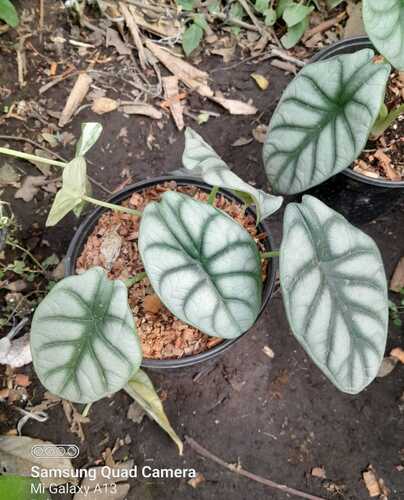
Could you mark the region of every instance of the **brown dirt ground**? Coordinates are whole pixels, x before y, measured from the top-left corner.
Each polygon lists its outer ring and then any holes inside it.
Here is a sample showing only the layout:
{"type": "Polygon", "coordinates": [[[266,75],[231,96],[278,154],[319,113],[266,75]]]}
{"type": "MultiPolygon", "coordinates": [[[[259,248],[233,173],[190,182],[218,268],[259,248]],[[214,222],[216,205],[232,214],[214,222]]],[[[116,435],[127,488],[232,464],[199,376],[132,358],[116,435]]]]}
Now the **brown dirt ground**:
{"type": "MultiPolygon", "coordinates": [[[[278,291],[254,328],[230,350],[212,364],[180,371],[150,372],[155,385],[166,394],[165,407],[173,426],[182,435],[187,434],[227,461],[234,463],[239,459],[245,468],[282,483],[328,498],[367,499],[368,495],[361,479],[361,472],[371,463],[391,490],[390,500],[398,500],[404,498],[404,473],[395,468],[404,458],[404,408],[399,400],[404,388],[404,366],[398,366],[390,376],[377,380],[359,396],[343,395],[323,377],[290,334],[280,295],[278,291]],[[311,468],[325,466],[328,480],[324,481],[310,476],[311,468]],[[343,492],[339,497],[327,489],[328,482],[340,485],[343,492]],[[276,355],[272,361],[263,351],[264,346],[270,346],[276,355]],[[192,381],[200,373],[197,382],[192,381]]],[[[115,459],[131,456],[140,467],[145,464],[157,467],[195,467],[207,480],[194,490],[183,480],[133,480],[128,499],[207,500],[214,498],[238,500],[264,499],[283,500],[287,497],[220,468],[212,463],[201,459],[188,447],[180,458],[173,443],[154,423],[146,419],[139,426],[125,418],[131,400],[123,392],[95,403],[90,412],[90,423],[83,425],[86,439],[83,444],[70,430],[60,406],[49,411],[50,418],[46,424],[27,422],[23,434],[60,443],[73,442],[82,449],[75,466],[93,464],[108,446],[112,448],[117,438],[131,437],[132,442],[116,452],[115,459]]],[[[170,120],[165,120],[161,130],[153,120],[134,116],[127,118],[118,112],[97,118],[105,126],[102,138],[90,154],[90,174],[113,190],[122,182],[120,173],[127,168],[135,181],[168,172],[179,166],[184,140],[170,120]],[[151,131],[158,147],[148,150],[145,139],[151,131]],[[128,144],[116,138],[123,126],[128,128],[128,144]]],[[[256,182],[259,187],[266,188],[261,158],[261,145],[254,141],[240,149],[230,145],[241,136],[248,136],[258,122],[267,123],[288,80],[282,72],[263,62],[258,70],[269,78],[270,84],[266,93],[259,90],[250,75],[258,67],[245,63],[229,71],[223,70],[221,58],[212,58],[202,64],[207,70],[215,70],[214,78],[220,88],[240,98],[251,98],[260,110],[258,117],[230,116],[211,104],[202,105],[221,113],[220,118],[212,118],[202,128],[191,123],[234,168],[246,180],[256,182]]],[[[389,277],[404,251],[404,201],[402,197],[389,212],[361,227],[379,243],[389,277]]],[[[11,86],[12,94],[3,105],[23,96],[37,97],[36,76],[43,66],[41,58],[33,57],[29,59],[30,83],[21,93],[15,84],[16,74],[15,59],[1,50],[0,55],[0,85],[11,86]]],[[[21,226],[22,239],[30,239],[34,221],[42,228],[50,196],[30,204],[14,199],[12,190],[7,190],[5,198],[11,201],[21,226]]],[[[72,216],[61,225],[43,231],[42,236],[59,256],[63,255],[78,223],[72,216]]],[[[71,80],[48,91],[47,99],[53,99],[54,109],[61,109],[71,87],[71,80]]],[[[0,129],[3,134],[24,134],[33,137],[34,121],[24,124],[10,121],[0,129]]],[[[30,366],[20,370],[35,380],[28,390],[34,401],[40,402],[43,391],[30,366]]],[[[80,122],[96,118],[89,109],[85,109],[64,129],[78,135],[80,122]]],[[[403,330],[390,326],[388,349],[403,345],[403,330]]],[[[276,242],[280,242],[282,213],[277,213],[270,221],[276,242]]],[[[2,432],[15,425],[15,413],[6,412],[10,420],[1,424],[2,432]]],[[[66,147],[61,153],[68,157],[72,155],[73,147],[66,147]]],[[[13,42],[10,35],[3,35],[1,43],[13,42]]],[[[190,102],[197,107],[201,104],[198,97],[193,97],[190,102]]],[[[15,162],[22,168],[30,168],[22,162],[15,162]]],[[[37,37],[32,40],[39,47],[37,37]]]]}

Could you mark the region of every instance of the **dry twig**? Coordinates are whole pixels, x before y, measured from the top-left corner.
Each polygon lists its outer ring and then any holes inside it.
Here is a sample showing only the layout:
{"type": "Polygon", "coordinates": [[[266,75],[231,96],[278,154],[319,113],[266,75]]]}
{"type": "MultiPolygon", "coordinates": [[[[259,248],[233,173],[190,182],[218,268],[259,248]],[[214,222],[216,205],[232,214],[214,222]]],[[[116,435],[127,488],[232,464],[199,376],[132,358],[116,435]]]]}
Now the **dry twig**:
{"type": "Polygon", "coordinates": [[[119,6],[132,37],[134,43],[137,49],[141,68],[144,70],[146,69],[146,56],[145,52],[138,27],[132,14],[129,9],[124,2],[120,2],[119,6]]]}
{"type": "Polygon", "coordinates": [[[285,485],[274,482],[273,481],[251,473],[238,466],[226,462],[210,452],[197,443],[192,437],[185,436],[185,441],[195,452],[204,457],[235,473],[274,489],[280,490],[287,494],[297,496],[295,497],[304,498],[310,500],[325,500],[324,498],[312,495],[289,487],[285,485]]]}

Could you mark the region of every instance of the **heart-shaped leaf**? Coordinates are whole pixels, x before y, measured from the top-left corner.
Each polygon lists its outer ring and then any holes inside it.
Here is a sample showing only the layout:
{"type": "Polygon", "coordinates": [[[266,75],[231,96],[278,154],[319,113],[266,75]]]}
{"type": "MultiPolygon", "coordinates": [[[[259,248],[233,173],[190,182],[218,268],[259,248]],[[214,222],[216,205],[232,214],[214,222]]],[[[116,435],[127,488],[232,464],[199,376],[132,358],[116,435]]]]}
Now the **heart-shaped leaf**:
{"type": "Polygon", "coordinates": [[[219,156],[209,144],[205,142],[201,136],[189,127],[185,130],[185,147],[182,160],[185,168],[191,171],[193,175],[201,177],[207,184],[231,190],[238,195],[248,194],[249,199],[249,203],[255,205],[257,210],[257,223],[264,219],[279,209],[284,199],[280,196],[275,196],[268,194],[261,190],[257,189],[245,182],[229,169],[227,165],[219,156]]]}
{"type": "Polygon", "coordinates": [[[96,122],[89,122],[81,124],[81,135],[76,147],[76,157],[80,156],[84,156],[93,146],[96,143],[102,132],[103,128],[101,124],[96,122]]]}
{"type": "Polygon", "coordinates": [[[350,224],[340,215],[312,196],[304,196],[301,204],[291,203],[286,208],[284,222],[284,234],[280,251],[280,278],[285,307],[291,329],[308,354],[329,379],[342,391],[354,394],[359,392],[375,378],[383,358],[387,335],[388,317],[387,284],[382,260],[376,244],[370,237],[350,224]]]}
{"type": "Polygon", "coordinates": [[[404,4],[403,0],[363,0],[363,17],[366,30],[369,37],[376,48],[390,63],[398,69],[404,70],[404,4]]]}
{"type": "Polygon", "coordinates": [[[161,401],[156,391],[155,390],[152,382],[146,373],[140,369],[135,374],[129,381],[124,390],[145,410],[149,417],[156,421],[161,428],[168,434],[177,446],[181,456],[183,452],[183,443],[172,427],[166,415],[161,401]]]}
{"type": "Polygon", "coordinates": [[[18,27],[19,22],[19,18],[16,10],[12,3],[8,0],[0,0],[0,19],[4,21],[9,25],[14,28],[18,27]]]}
{"type": "Polygon", "coordinates": [[[365,49],[356,53],[338,56],[328,60],[307,65],[287,87],[275,112],[270,123],[263,152],[265,168],[269,179],[276,191],[289,194],[301,192],[324,181],[328,178],[345,169],[357,158],[367,141],[371,128],[377,117],[384,98],[385,88],[390,70],[389,64],[377,64],[372,61],[373,51],[365,49]]]}
{"type": "Polygon", "coordinates": [[[207,204],[175,192],[166,192],[159,203],[150,203],[144,211],[139,232],[139,250],[149,279],[155,291],[166,306],[176,317],[210,335],[225,338],[234,338],[246,331],[253,325],[258,315],[261,304],[262,283],[259,252],[254,241],[246,230],[223,212],[207,204]]]}
{"type": "Polygon", "coordinates": [[[55,225],[72,210],[83,204],[83,198],[86,194],[88,185],[86,173],[86,163],[84,158],[81,156],[74,159],[64,167],[62,177],[63,183],[61,188],[56,195],[47,219],[46,224],[47,226],[51,226],[55,225]]]}
{"type": "Polygon", "coordinates": [[[314,6],[308,6],[301,4],[291,3],[293,4],[288,5],[283,13],[283,18],[288,27],[292,27],[300,23],[311,14],[314,9],[314,6]]]}
{"type": "Polygon", "coordinates": [[[71,401],[85,403],[98,400],[121,389],[140,366],[142,353],[133,318],[127,299],[127,289],[121,280],[109,281],[101,268],[95,267],[81,275],[68,277],[57,284],[37,308],[33,319],[31,333],[31,349],[35,370],[42,384],[51,392],[71,401]]]}

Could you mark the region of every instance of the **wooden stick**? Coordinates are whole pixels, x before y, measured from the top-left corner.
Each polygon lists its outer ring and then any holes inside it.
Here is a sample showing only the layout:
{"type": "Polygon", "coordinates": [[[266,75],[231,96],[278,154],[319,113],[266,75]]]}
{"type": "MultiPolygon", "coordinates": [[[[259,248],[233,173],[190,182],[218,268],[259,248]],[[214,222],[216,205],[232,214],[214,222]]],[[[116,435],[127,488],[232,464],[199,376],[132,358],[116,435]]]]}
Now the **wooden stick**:
{"type": "Polygon", "coordinates": [[[133,41],[137,49],[141,68],[144,70],[146,69],[146,56],[139,30],[134,18],[129,9],[124,2],[120,2],[119,5],[121,11],[130,32],[132,36],[133,41]]]}
{"type": "Polygon", "coordinates": [[[270,480],[254,474],[247,471],[238,466],[227,463],[198,444],[192,437],[185,436],[185,441],[195,452],[204,457],[239,475],[243,476],[277,490],[283,491],[284,493],[309,500],[325,500],[324,498],[312,495],[289,487],[285,485],[274,482],[270,480]]]}
{"type": "Polygon", "coordinates": [[[307,40],[317,33],[321,33],[328,30],[329,29],[345,18],[346,14],[347,15],[345,11],[333,18],[327,20],[319,24],[306,32],[303,39],[307,40]]]}
{"type": "Polygon", "coordinates": [[[239,3],[245,11],[253,23],[254,25],[261,34],[264,34],[264,31],[258,20],[252,11],[246,0],[238,0],[239,3]]]}

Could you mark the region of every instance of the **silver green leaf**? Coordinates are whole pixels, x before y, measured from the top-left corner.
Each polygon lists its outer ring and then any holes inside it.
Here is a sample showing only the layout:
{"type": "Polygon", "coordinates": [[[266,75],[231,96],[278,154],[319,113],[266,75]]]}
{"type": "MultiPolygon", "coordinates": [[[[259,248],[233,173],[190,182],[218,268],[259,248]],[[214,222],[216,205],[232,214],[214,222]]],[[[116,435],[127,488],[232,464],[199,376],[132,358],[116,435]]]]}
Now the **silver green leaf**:
{"type": "Polygon", "coordinates": [[[149,417],[156,421],[161,428],[168,434],[178,447],[179,453],[181,456],[183,452],[183,443],[172,427],[165,413],[163,405],[154,387],[152,382],[148,376],[143,370],[139,369],[129,381],[125,388],[126,392],[145,410],[149,417]]]}
{"type": "Polygon", "coordinates": [[[363,18],[366,30],[369,37],[376,48],[393,66],[400,70],[404,70],[404,4],[403,0],[363,0],[363,18]]]}
{"type": "Polygon", "coordinates": [[[159,203],[150,203],[144,211],[141,221],[138,244],[147,275],[155,291],[166,306],[176,317],[210,335],[225,338],[234,338],[246,331],[253,325],[258,315],[261,305],[262,284],[260,258],[255,242],[244,228],[223,212],[207,204],[175,192],[166,192],[159,203]]]}
{"type": "Polygon", "coordinates": [[[35,370],[42,384],[50,391],[67,400],[82,403],[86,403],[98,400],[123,388],[139,367],[142,359],[142,353],[132,313],[127,300],[127,288],[120,280],[110,281],[102,268],[95,267],[78,276],[71,276],[58,283],[36,309],[31,327],[31,349],[35,370]]]}
{"type": "Polygon", "coordinates": [[[84,157],[81,156],[74,159],[64,167],[62,177],[62,188],[57,192],[46,222],[46,226],[52,226],[56,224],[71,211],[82,205],[84,196],[86,195],[88,184],[86,173],[86,163],[84,157]]]}
{"type": "Polygon", "coordinates": [[[96,122],[89,122],[81,124],[81,135],[76,147],[76,157],[83,156],[90,150],[97,141],[100,136],[102,132],[103,128],[101,124],[96,122]]]}
{"type": "Polygon", "coordinates": [[[345,218],[312,196],[304,196],[301,204],[291,203],[286,208],[283,228],[284,234],[280,251],[280,278],[285,307],[292,332],[325,375],[342,391],[353,394],[358,393],[376,377],[383,358],[386,343],[388,320],[387,284],[382,260],[378,248],[371,238],[347,222],[345,218]]]}
{"type": "Polygon", "coordinates": [[[348,167],[358,156],[366,144],[371,128],[377,117],[384,98],[386,84],[390,71],[389,64],[377,64],[372,61],[374,55],[373,51],[366,49],[352,54],[337,56],[331,59],[307,65],[288,86],[283,95],[270,123],[263,152],[265,169],[270,182],[277,192],[292,194],[303,191],[322,182],[348,167]]]}
{"type": "Polygon", "coordinates": [[[257,214],[257,224],[259,222],[278,210],[282,204],[283,200],[282,196],[275,196],[268,194],[261,190],[257,189],[245,182],[229,169],[227,165],[214,150],[201,136],[192,129],[188,127],[185,132],[185,147],[182,160],[185,168],[191,171],[193,175],[200,177],[208,184],[231,190],[235,192],[239,195],[243,193],[249,195],[251,202],[256,206],[257,214]]]}

